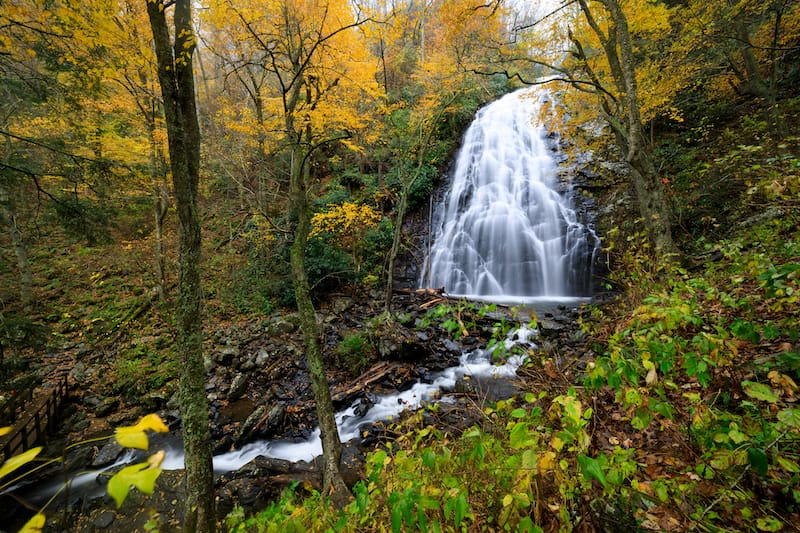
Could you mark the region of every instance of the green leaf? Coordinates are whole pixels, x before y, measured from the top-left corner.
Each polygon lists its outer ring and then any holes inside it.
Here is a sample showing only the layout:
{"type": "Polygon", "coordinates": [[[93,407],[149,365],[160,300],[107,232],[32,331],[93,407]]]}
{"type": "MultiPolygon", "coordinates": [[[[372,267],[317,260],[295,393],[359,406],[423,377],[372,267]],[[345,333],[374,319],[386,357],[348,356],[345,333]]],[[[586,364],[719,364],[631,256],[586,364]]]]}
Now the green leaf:
{"type": "Polygon", "coordinates": [[[792,428],[796,428],[800,427],[800,409],[796,408],[789,408],[781,410],[777,413],[777,417],[779,421],[787,426],[792,428]]]}
{"type": "Polygon", "coordinates": [[[767,475],[769,461],[766,452],[760,448],[750,448],[747,450],[748,462],[751,467],[763,477],[767,475]]]}
{"type": "Polygon", "coordinates": [[[473,426],[472,428],[467,431],[463,434],[463,437],[468,438],[480,437],[482,433],[481,432],[479,428],[473,426]]]}
{"type": "Polygon", "coordinates": [[[525,402],[528,403],[532,403],[537,400],[536,399],[535,395],[531,392],[527,392],[525,396],[525,402]]]}
{"type": "Polygon", "coordinates": [[[520,449],[528,446],[529,442],[530,442],[529,429],[527,424],[523,422],[518,422],[512,428],[509,435],[511,448],[520,449]]]}
{"type": "Polygon", "coordinates": [[[777,519],[773,517],[768,517],[764,518],[758,518],[756,522],[757,528],[762,531],[776,532],[783,529],[783,524],[777,519]]]}
{"type": "Polygon", "coordinates": [[[465,495],[461,493],[456,501],[455,507],[454,512],[455,510],[455,524],[456,528],[459,528],[462,521],[466,516],[468,512],[469,508],[465,495]]]}
{"type": "Polygon", "coordinates": [[[778,455],[776,458],[777,463],[785,470],[791,473],[800,473],[800,465],[796,462],[782,456],[778,455]]]}
{"type": "Polygon", "coordinates": [[[773,403],[778,401],[779,397],[772,388],[764,384],[747,381],[744,381],[743,383],[745,393],[750,397],[755,399],[773,403]]]}
{"type": "Polygon", "coordinates": [[[527,414],[526,410],[522,408],[517,408],[511,412],[511,417],[519,419],[520,418],[524,418],[527,414]]]}
{"type": "Polygon", "coordinates": [[[42,451],[42,446],[31,449],[18,455],[12,457],[5,462],[0,469],[0,479],[1,479],[15,470],[35,459],[38,454],[42,451]]]}
{"type": "Polygon", "coordinates": [[[521,468],[527,470],[537,470],[539,458],[537,453],[531,449],[527,449],[522,452],[521,468]]]}
{"type": "Polygon", "coordinates": [[[435,465],[435,459],[436,457],[434,452],[430,448],[426,448],[422,455],[422,461],[423,465],[429,469],[433,469],[435,465]]]}
{"type": "Polygon", "coordinates": [[[598,460],[579,453],[578,457],[578,461],[582,474],[587,478],[596,480],[602,484],[604,488],[607,488],[607,481],[604,473],[598,460]]]}
{"type": "Polygon", "coordinates": [[[747,435],[737,430],[731,429],[728,434],[732,442],[736,444],[739,444],[747,440],[747,435]]]}
{"type": "Polygon", "coordinates": [[[161,468],[155,468],[148,462],[127,466],[118,472],[109,480],[107,488],[108,494],[112,496],[116,503],[118,508],[121,506],[128,494],[131,486],[135,487],[145,494],[152,494],[154,490],[156,481],[162,470],[161,468]]]}
{"type": "Polygon", "coordinates": [[[400,506],[396,505],[392,507],[391,515],[391,519],[392,529],[393,533],[400,533],[402,529],[402,511],[400,506]]]}
{"type": "Polygon", "coordinates": [[[538,526],[534,525],[530,517],[527,516],[521,519],[517,527],[517,531],[521,533],[543,533],[543,530],[538,526]]]}

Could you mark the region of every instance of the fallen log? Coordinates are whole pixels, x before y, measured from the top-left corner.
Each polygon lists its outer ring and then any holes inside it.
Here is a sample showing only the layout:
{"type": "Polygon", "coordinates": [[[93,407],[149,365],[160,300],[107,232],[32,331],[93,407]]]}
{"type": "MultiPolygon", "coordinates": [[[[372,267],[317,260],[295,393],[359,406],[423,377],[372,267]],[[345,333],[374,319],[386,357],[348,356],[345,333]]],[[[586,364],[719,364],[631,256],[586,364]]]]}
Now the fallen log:
{"type": "Polygon", "coordinates": [[[362,393],[365,389],[395,373],[408,370],[407,366],[395,362],[383,361],[373,366],[357,378],[343,390],[336,391],[332,396],[333,402],[339,404],[347,402],[362,393]]]}
{"type": "Polygon", "coordinates": [[[432,295],[436,296],[444,294],[444,286],[437,288],[418,288],[414,289],[410,288],[395,288],[393,292],[403,294],[428,295],[432,295]]]}

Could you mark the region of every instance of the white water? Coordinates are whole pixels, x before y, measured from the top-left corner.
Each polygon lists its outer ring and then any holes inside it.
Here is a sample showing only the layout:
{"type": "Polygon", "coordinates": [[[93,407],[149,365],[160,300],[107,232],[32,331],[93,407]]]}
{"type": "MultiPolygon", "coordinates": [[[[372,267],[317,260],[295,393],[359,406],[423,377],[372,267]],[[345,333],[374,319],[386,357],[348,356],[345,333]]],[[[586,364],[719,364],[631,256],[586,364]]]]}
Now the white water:
{"type": "Polygon", "coordinates": [[[22,500],[35,507],[41,507],[57,494],[61,497],[68,497],[75,500],[82,497],[91,498],[102,496],[106,491],[105,483],[99,481],[100,475],[117,467],[131,463],[134,459],[136,454],[133,450],[127,450],[113,463],[95,470],[90,470],[78,473],[66,474],[67,479],[57,478],[41,483],[35,483],[28,485],[25,480],[0,491],[0,495],[14,493],[22,500]]]}
{"type": "Polygon", "coordinates": [[[447,293],[472,299],[511,303],[532,303],[538,301],[590,296],[591,292],[591,271],[598,240],[592,229],[579,221],[568,195],[560,193],[556,143],[549,139],[546,127],[540,123],[540,114],[550,95],[540,90],[524,89],[505,96],[481,109],[466,133],[453,171],[451,187],[445,199],[436,209],[431,248],[426,267],[428,278],[422,283],[431,287],[444,287],[447,293]]]}
{"type": "MultiPolygon", "coordinates": [[[[526,357],[514,354],[501,365],[492,364],[492,354],[485,350],[480,349],[462,355],[459,366],[449,368],[437,374],[431,383],[418,382],[408,390],[382,397],[361,417],[355,415],[355,404],[340,412],[336,416],[340,441],[345,442],[360,436],[359,428],[375,422],[388,420],[408,409],[417,409],[425,402],[434,400],[442,390],[452,389],[458,379],[466,375],[478,378],[503,377],[513,376],[526,357]]],[[[318,427],[308,440],[299,442],[277,441],[260,441],[245,445],[241,449],[213,457],[214,470],[219,473],[237,470],[258,456],[262,456],[293,461],[310,461],[322,453],[318,427]]],[[[516,344],[532,349],[535,331],[524,327],[511,333],[505,343],[508,350],[516,344]]],[[[182,450],[169,451],[161,467],[168,470],[184,468],[182,450]]]]}

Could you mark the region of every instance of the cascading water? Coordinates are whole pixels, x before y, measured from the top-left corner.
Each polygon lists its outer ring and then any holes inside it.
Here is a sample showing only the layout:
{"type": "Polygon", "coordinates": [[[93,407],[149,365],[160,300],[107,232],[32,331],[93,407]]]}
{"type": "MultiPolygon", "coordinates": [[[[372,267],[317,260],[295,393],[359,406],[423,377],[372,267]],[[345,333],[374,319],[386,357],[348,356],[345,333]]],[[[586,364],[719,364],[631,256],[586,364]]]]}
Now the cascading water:
{"type": "Polygon", "coordinates": [[[481,109],[467,131],[456,161],[449,192],[437,209],[432,231],[432,244],[426,267],[429,276],[422,283],[431,287],[444,287],[449,294],[474,299],[508,302],[521,302],[591,295],[592,266],[599,241],[591,228],[579,221],[568,195],[559,193],[557,148],[538,118],[550,97],[546,92],[524,89],[505,96],[481,109]]]}

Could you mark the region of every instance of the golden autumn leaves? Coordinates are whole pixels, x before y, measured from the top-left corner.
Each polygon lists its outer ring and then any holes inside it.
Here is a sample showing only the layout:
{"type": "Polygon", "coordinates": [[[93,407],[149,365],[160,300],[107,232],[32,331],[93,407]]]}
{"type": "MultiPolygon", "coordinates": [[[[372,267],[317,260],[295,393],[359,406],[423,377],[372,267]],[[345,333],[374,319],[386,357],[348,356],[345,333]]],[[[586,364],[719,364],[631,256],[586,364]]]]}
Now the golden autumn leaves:
{"type": "MultiPolygon", "coordinates": [[[[124,467],[110,478],[107,487],[108,494],[113,498],[118,508],[122,505],[132,486],[147,494],[153,494],[156,481],[162,471],[161,466],[166,453],[161,450],[150,456],[144,462],[124,467]]],[[[122,447],[146,450],[150,447],[147,432],[167,432],[168,428],[157,414],[148,414],[135,425],[118,427],[114,434],[114,438],[122,447]]],[[[47,459],[32,470],[6,481],[5,478],[22,467],[34,461],[44,448],[39,446],[12,457],[0,466],[0,489],[4,489],[24,478],[32,472],[50,464],[62,461],[62,458],[47,459]]],[[[43,508],[24,525],[19,533],[28,533],[41,532],[47,520],[43,508]]],[[[4,427],[0,429],[0,436],[10,433],[12,428],[4,427]]]]}

